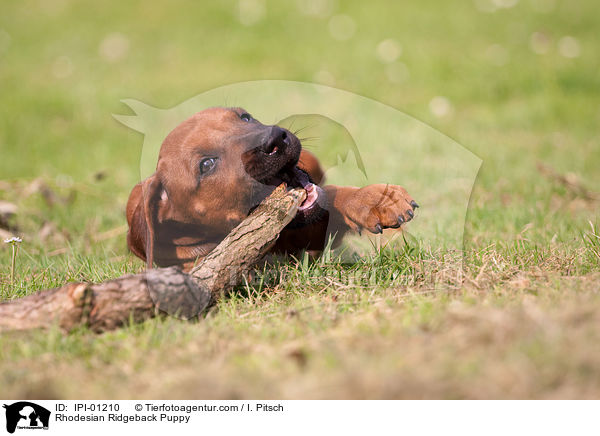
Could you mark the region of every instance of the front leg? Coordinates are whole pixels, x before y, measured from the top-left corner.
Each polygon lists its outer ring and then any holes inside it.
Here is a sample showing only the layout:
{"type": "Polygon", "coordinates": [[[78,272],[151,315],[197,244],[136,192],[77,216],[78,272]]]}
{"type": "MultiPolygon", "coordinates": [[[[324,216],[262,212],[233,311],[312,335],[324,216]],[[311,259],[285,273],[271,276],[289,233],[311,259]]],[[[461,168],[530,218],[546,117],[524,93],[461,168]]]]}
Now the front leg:
{"type": "Polygon", "coordinates": [[[381,233],[384,228],[397,228],[414,218],[414,210],[419,206],[404,188],[396,185],[382,184],[373,184],[362,188],[350,187],[328,186],[324,187],[330,202],[330,216],[333,224],[339,232],[345,226],[350,229],[359,232],[364,228],[373,233],[381,233]]]}

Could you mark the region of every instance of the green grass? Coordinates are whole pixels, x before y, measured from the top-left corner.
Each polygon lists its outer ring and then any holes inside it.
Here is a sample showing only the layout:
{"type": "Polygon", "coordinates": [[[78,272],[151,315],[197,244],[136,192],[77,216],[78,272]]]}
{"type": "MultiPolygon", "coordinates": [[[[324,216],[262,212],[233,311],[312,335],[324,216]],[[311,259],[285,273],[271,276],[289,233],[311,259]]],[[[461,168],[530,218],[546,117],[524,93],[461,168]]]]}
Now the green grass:
{"type": "MultiPolygon", "coordinates": [[[[10,283],[10,249],[0,247],[0,299],[10,299],[71,281],[99,281],[142,270],[143,264],[126,251],[124,210],[129,191],[139,179],[143,137],[115,121],[111,114],[130,114],[120,101],[130,97],[159,108],[171,108],[203,92],[235,82],[269,79],[319,81],[381,102],[432,126],[423,137],[435,148],[439,130],[483,160],[469,201],[462,247],[455,247],[456,232],[439,230],[435,245],[430,230],[452,218],[452,210],[433,216],[434,205],[424,204],[412,226],[408,247],[377,250],[351,264],[332,256],[312,263],[293,259],[278,266],[276,275],[255,279],[218,304],[202,322],[192,324],[172,319],[157,319],[98,336],[84,329],[65,336],[60,331],[5,333],[0,338],[0,380],[3,396],[15,398],[199,398],[596,398],[600,397],[599,299],[600,277],[599,201],[582,196],[580,186],[600,193],[600,76],[597,6],[592,0],[574,2],[521,0],[512,8],[484,14],[474,6],[482,2],[336,2],[333,13],[353,17],[357,30],[348,42],[331,38],[328,18],[304,14],[296,3],[266,1],[266,15],[252,27],[239,24],[237,2],[106,3],[30,0],[3,3],[0,18],[0,199],[19,206],[10,224],[24,239],[17,262],[15,283],[10,283]],[[402,44],[401,62],[410,74],[401,81],[390,80],[388,65],[377,59],[377,43],[390,37],[402,44]],[[101,53],[101,43],[116,32],[126,37],[124,56],[110,63],[101,53]],[[567,35],[577,39],[581,53],[573,59],[560,55],[560,40],[567,35]],[[435,116],[429,105],[435,96],[447,97],[452,109],[444,116],[435,116]],[[535,31],[547,35],[547,53],[535,54],[530,42],[535,31]],[[541,162],[574,182],[570,185],[542,174],[536,167],[541,162]],[[540,5],[554,5],[552,10],[540,13],[540,5]]],[[[377,176],[425,193],[423,181],[437,181],[431,160],[420,158],[405,162],[387,161],[375,169],[377,176]]],[[[341,142],[345,132],[315,129],[321,141],[341,142]]],[[[371,155],[386,154],[389,144],[372,143],[371,155]]]]}

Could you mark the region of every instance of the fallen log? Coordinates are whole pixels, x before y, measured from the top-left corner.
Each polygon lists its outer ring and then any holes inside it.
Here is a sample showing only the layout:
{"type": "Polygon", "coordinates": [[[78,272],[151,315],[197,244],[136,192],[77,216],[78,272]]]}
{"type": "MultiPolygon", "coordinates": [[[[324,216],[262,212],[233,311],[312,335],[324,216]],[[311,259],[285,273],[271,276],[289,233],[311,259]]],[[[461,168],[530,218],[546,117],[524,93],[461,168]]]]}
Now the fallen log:
{"type": "Polygon", "coordinates": [[[136,275],[129,275],[97,284],[83,283],[69,283],[59,288],[41,291],[23,298],[0,303],[0,331],[46,328],[56,325],[67,332],[84,325],[96,332],[112,330],[130,322],[140,322],[165,313],[189,320],[202,316],[206,308],[224,296],[242,281],[244,276],[259,262],[276,241],[281,231],[294,217],[306,194],[304,190],[297,189],[289,191],[282,184],[266,199],[188,274],[177,267],[152,269],[136,275]]]}

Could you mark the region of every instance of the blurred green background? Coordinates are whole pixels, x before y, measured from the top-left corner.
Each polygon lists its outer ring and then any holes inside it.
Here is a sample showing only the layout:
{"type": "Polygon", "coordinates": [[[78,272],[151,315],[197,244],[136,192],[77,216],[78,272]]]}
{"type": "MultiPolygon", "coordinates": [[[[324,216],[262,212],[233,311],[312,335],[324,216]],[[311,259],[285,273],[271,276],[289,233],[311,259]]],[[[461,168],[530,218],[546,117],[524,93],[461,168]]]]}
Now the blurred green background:
{"type": "MultiPolygon", "coordinates": [[[[284,268],[290,279],[264,291],[261,287],[221,303],[218,314],[195,325],[160,319],[100,337],[86,331],[67,336],[57,332],[0,337],[1,385],[13,397],[187,396],[320,398],[411,397],[597,397],[600,390],[598,339],[600,241],[598,215],[600,184],[600,18],[597,0],[423,0],[418,2],[315,0],[298,1],[244,0],[214,2],[175,1],[0,0],[0,200],[19,207],[0,228],[23,236],[14,284],[10,278],[10,248],[4,243],[0,250],[0,298],[7,299],[74,280],[95,282],[143,269],[143,263],[126,252],[124,207],[132,186],[139,181],[143,136],[117,122],[111,114],[133,114],[120,100],[131,98],[159,108],[171,108],[203,92],[228,84],[253,80],[276,79],[321,83],[377,100],[426,123],[483,159],[467,212],[464,253],[421,253],[366,261],[356,267],[387,273],[396,269],[413,282],[409,287],[390,272],[387,281],[356,290],[333,284],[314,284],[311,269],[291,263],[284,268]],[[456,284],[453,260],[464,256],[466,279],[456,284]]],[[[389,162],[380,177],[394,171],[389,162]]]]}
{"type": "Polygon", "coordinates": [[[316,0],[285,2],[254,0],[214,2],[94,2],[61,0],[27,1],[2,1],[0,19],[0,180],[31,179],[41,176],[58,180],[58,185],[81,182],[97,185],[93,175],[103,172],[101,191],[115,200],[111,208],[123,208],[130,187],[137,181],[142,137],[113,120],[111,113],[129,113],[119,100],[131,97],[160,108],[169,108],[201,92],[232,82],[263,79],[312,81],[337,87],[383,102],[433,126],[484,159],[472,203],[471,226],[488,238],[514,235],[531,221],[543,225],[553,188],[541,178],[534,165],[540,160],[563,172],[573,172],[588,186],[600,186],[599,94],[600,90],[597,5],[594,1],[522,0],[485,0],[450,2],[427,0],[417,3],[316,0]],[[511,220],[496,219],[506,208],[513,209],[511,220]]]}

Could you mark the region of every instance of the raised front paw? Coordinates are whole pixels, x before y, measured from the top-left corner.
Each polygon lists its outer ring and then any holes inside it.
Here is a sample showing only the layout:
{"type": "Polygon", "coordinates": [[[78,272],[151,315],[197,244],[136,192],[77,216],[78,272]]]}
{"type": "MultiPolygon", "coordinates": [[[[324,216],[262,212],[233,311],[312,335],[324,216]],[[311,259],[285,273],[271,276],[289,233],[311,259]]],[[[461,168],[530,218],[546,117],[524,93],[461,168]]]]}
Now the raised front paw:
{"type": "Polygon", "coordinates": [[[344,219],[351,228],[359,232],[364,228],[373,233],[381,233],[386,228],[397,228],[414,218],[414,210],[419,206],[407,192],[404,188],[396,185],[382,184],[374,184],[358,189],[346,199],[343,209],[344,219]]]}

